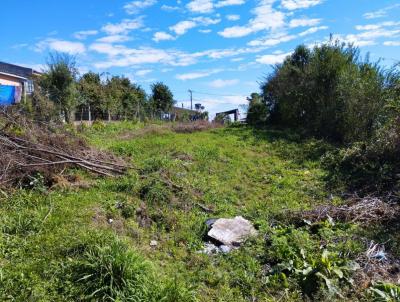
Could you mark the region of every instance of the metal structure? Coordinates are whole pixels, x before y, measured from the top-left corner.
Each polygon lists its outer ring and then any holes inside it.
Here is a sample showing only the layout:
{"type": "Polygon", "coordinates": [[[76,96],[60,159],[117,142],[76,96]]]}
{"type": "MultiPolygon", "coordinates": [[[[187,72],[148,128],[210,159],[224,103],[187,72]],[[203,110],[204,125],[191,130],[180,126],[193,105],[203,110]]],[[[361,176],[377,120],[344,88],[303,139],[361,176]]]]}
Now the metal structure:
{"type": "Polygon", "coordinates": [[[234,120],[235,122],[239,120],[239,109],[235,109],[231,110],[223,112],[216,113],[216,117],[222,117],[232,114],[234,114],[234,120]]]}

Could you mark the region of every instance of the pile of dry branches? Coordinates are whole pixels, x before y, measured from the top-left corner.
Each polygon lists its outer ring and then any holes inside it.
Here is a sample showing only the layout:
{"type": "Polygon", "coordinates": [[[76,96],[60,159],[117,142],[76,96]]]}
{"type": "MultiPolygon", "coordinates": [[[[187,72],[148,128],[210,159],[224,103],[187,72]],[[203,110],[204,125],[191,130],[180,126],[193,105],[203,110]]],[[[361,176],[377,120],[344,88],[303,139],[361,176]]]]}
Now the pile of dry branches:
{"type": "Polygon", "coordinates": [[[108,153],[99,151],[89,147],[84,141],[73,134],[64,130],[62,126],[35,123],[26,119],[23,115],[17,114],[11,114],[1,111],[0,114],[0,186],[22,185],[33,176],[39,173],[44,176],[47,181],[55,175],[71,167],[78,167],[97,174],[108,176],[116,176],[124,173],[128,168],[123,161],[108,153]]]}
{"type": "Polygon", "coordinates": [[[327,205],[319,206],[312,210],[293,213],[290,215],[293,220],[307,220],[311,222],[315,222],[324,220],[331,218],[338,221],[347,222],[374,223],[387,221],[396,217],[399,209],[398,205],[385,202],[378,198],[374,197],[365,197],[363,198],[353,197],[345,204],[339,206],[327,205]]]}

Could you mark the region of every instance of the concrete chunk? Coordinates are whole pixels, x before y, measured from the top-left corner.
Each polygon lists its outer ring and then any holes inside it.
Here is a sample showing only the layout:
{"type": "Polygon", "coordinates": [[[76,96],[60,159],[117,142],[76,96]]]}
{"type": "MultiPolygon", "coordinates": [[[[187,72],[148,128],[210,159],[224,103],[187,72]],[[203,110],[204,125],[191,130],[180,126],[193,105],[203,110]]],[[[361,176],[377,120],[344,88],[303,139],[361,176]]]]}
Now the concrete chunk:
{"type": "Polygon", "coordinates": [[[209,232],[208,231],[208,236],[224,245],[232,247],[238,246],[248,238],[257,235],[257,232],[251,222],[247,220],[240,216],[238,216],[232,219],[221,218],[217,220],[213,223],[211,228],[209,232]]]}

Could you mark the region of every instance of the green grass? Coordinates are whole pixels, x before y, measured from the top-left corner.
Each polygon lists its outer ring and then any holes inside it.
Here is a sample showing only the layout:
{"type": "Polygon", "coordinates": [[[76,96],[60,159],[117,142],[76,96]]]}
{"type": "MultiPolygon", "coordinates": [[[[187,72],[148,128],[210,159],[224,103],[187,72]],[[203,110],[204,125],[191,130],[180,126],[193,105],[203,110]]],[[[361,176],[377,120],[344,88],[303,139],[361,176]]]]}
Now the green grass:
{"type": "MultiPolygon", "coordinates": [[[[301,289],[295,285],[284,286],[267,280],[264,266],[275,256],[275,262],[282,261],[278,247],[272,255],[265,243],[263,234],[272,232],[276,217],[284,217],[287,210],[309,209],[316,205],[326,202],[328,194],[323,180],[325,173],[319,166],[319,157],[329,146],[314,140],[302,141],[291,133],[269,130],[254,130],[244,127],[223,128],[189,134],[178,134],[166,129],[145,132],[142,124],[120,123],[83,130],[82,134],[96,147],[110,150],[130,161],[135,168],[126,176],[116,179],[97,178],[90,189],[65,189],[20,191],[0,199],[0,300],[21,301],[77,301],[81,300],[130,301],[251,301],[302,300],[301,289]],[[197,252],[201,250],[205,231],[205,220],[211,217],[231,217],[239,214],[254,222],[261,235],[245,244],[242,248],[227,255],[207,256],[197,252]],[[165,179],[182,189],[177,190],[167,185],[165,179]],[[198,204],[213,210],[212,214],[205,212],[198,204]],[[150,247],[150,240],[157,240],[157,247],[150,247]],[[132,136],[126,134],[140,133],[132,136]]],[[[320,237],[308,234],[310,230],[306,229],[300,233],[309,239],[316,260],[323,253],[318,249],[320,237]]],[[[348,226],[324,230],[344,237],[348,226]]],[[[73,170],[84,179],[93,177],[73,170]]],[[[345,246],[344,250],[360,248],[345,246]]],[[[340,247],[331,251],[339,254],[340,247]]],[[[277,236],[274,246],[281,240],[277,236]]]]}

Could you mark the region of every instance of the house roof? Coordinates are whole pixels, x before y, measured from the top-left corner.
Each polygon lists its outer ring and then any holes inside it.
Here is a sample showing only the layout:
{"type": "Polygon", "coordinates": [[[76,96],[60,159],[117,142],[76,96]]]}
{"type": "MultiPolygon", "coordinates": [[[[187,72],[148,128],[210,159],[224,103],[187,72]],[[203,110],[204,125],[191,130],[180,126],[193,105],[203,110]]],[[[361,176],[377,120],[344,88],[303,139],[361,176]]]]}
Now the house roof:
{"type": "Polygon", "coordinates": [[[28,78],[32,77],[32,75],[36,74],[40,74],[40,72],[38,72],[31,68],[28,68],[8,63],[2,62],[0,62],[0,73],[3,73],[18,76],[16,77],[28,78]]]}

